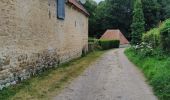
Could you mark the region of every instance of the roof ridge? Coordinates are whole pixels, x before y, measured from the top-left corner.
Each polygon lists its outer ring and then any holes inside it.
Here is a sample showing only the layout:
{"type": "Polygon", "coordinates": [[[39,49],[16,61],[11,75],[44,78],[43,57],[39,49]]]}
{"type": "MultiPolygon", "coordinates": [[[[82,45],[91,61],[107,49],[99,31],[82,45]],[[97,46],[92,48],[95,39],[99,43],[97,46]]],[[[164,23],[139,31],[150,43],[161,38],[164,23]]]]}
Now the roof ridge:
{"type": "Polygon", "coordinates": [[[107,31],[120,31],[120,29],[107,29],[107,31]]]}

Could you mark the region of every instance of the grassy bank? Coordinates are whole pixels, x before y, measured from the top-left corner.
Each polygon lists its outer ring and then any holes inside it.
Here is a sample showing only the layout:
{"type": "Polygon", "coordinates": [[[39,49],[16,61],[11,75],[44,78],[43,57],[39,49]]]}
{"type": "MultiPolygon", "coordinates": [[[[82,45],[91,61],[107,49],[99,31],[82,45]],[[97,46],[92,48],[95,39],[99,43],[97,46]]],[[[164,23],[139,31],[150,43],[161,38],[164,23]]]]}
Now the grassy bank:
{"type": "Polygon", "coordinates": [[[144,73],[148,80],[151,85],[152,87],[153,85],[153,89],[155,93],[155,95],[157,95],[158,96],[160,100],[170,100],[170,57],[166,57],[162,59],[159,59],[155,57],[147,57],[143,58],[133,52],[133,50],[129,49],[128,48],[125,52],[125,53],[131,61],[137,65],[144,73]]]}
{"type": "Polygon", "coordinates": [[[104,53],[104,51],[98,51],[90,53],[88,55],[82,58],[77,59],[70,62],[62,65],[57,68],[51,69],[47,71],[40,75],[33,77],[32,78],[21,83],[16,85],[17,86],[12,86],[3,90],[4,91],[0,91],[0,100],[39,100],[48,100],[55,95],[60,92],[60,90],[64,88],[70,81],[82,73],[87,67],[104,53]]]}

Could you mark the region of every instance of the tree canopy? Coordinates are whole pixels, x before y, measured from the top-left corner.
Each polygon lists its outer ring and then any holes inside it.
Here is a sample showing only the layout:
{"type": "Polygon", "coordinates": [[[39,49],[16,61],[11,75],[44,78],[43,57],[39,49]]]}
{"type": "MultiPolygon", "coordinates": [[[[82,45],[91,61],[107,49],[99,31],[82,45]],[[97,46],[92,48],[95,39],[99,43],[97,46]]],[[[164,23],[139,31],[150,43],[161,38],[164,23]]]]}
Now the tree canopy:
{"type": "MultiPolygon", "coordinates": [[[[109,0],[101,1],[98,5],[95,1],[91,0],[87,0],[86,4],[84,5],[91,15],[89,19],[89,36],[92,37],[98,37],[98,38],[108,29],[120,29],[128,39],[131,39],[133,29],[131,27],[132,22],[133,18],[134,5],[136,0],[109,0]]],[[[142,0],[141,5],[142,3],[142,9],[144,17],[145,24],[144,25],[145,31],[146,31],[154,27],[159,25],[160,23],[168,18],[170,18],[170,0],[142,0]]]]}

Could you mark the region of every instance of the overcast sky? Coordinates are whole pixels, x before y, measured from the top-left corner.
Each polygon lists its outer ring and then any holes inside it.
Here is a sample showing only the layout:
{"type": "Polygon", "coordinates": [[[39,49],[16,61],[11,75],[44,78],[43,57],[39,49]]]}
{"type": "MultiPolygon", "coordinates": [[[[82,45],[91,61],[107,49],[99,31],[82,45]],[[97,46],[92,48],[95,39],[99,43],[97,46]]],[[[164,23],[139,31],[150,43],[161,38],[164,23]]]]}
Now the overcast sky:
{"type": "Polygon", "coordinates": [[[101,1],[105,1],[103,0],[94,0],[98,3],[101,1]]]}

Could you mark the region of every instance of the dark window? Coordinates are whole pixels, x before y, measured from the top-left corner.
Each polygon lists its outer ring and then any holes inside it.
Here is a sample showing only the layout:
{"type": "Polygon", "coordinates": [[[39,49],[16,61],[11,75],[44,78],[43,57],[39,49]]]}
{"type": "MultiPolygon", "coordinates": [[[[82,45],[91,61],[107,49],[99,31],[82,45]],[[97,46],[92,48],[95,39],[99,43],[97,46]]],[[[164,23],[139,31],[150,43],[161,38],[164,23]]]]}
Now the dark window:
{"type": "Polygon", "coordinates": [[[64,20],[65,18],[65,0],[56,0],[57,4],[57,18],[60,19],[64,20]]]}

